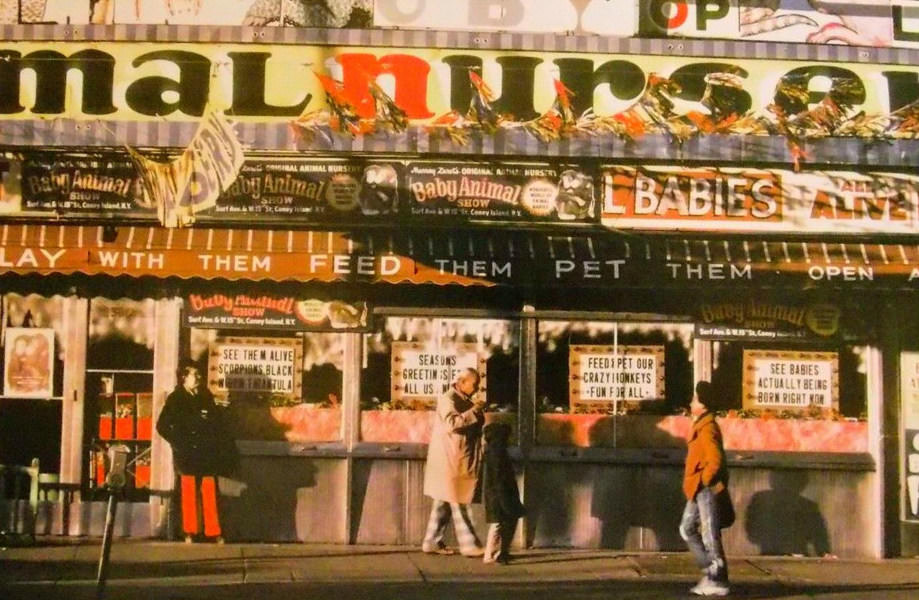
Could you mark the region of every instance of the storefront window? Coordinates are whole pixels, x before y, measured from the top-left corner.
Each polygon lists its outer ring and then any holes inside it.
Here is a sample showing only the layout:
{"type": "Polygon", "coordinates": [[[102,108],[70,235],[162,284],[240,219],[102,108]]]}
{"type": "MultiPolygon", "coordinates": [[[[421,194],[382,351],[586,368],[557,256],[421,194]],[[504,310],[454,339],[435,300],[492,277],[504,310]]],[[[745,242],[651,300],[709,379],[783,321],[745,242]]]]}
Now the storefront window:
{"type": "Polygon", "coordinates": [[[62,410],[64,353],[61,318],[61,298],[57,296],[50,298],[34,295],[25,296],[11,293],[3,296],[0,319],[3,328],[0,370],[3,374],[2,396],[0,396],[0,462],[19,465],[28,465],[37,458],[42,472],[57,473],[60,465],[60,443],[62,410]]]}
{"type": "Polygon", "coordinates": [[[479,394],[485,396],[487,420],[504,420],[514,425],[518,400],[519,354],[519,322],[506,320],[411,317],[386,317],[377,321],[377,330],[364,336],[364,364],[361,375],[361,440],[371,442],[395,442],[428,443],[436,399],[447,389],[459,370],[468,367],[476,368],[482,377],[479,394]]]}
{"type": "Polygon", "coordinates": [[[254,335],[247,331],[225,331],[191,328],[189,358],[198,365],[202,373],[207,373],[207,383],[216,400],[227,405],[234,438],[243,440],[306,442],[335,442],[341,439],[342,410],[341,409],[344,335],[333,333],[313,333],[293,332],[280,336],[254,335]]]}
{"type": "Polygon", "coordinates": [[[155,306],[152,300],[137,301],[125,299],[114,300],[95,298],[91,300],[87,351],[85,439],[87,443],[87,480],[90,490],[102,489],[106,480],[106,453],[113,444],[125,445],[129,448],[126,490],[129,499],[141,500],[150,486],[150,447],[153,429],[153,375],[155,332],[155,306]]]}
{"type": "Polygon", "coordinates": [[[693,381],[692,350],[693,324],[687,323],[564,321],[540,321],[538,328],[537,380],[537,443],[545,445],[566,445],[602,447],[673,447],[683,442],[672,431],[673,416],[682,414],[691,397],[693,381]]]}
{"type": "Polygon", "coordinates": [[[867,405],[867,371],[865,347],[852,345],[826,346],[729,342],[713,342],[713,383],[719,400],[718,413],[727,448],[742,450],[835,452],[868,452],[867,405]]]}

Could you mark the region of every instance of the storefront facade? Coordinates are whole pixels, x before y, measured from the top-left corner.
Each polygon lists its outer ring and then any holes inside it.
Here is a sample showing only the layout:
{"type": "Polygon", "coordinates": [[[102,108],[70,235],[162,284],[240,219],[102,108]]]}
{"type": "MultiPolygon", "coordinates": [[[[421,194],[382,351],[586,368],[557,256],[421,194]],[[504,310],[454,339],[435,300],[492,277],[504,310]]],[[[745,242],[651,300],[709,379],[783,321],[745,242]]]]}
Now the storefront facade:
{"type": "Polygon", "coordinates": [[[776,83],[805,77],[818,104],[823,77],[852,94],[867,115],[887,115],[911,103],[913,68],[875,54],[869,63],[853,48],[805,49],[786,62],[764,60],[755,44],[737,43],[732,59],[714,59],[705,43],[688,41],[678,53],[663,41],[581,38],[583,49],[555,35],[548,48],[528,38],[481,51],[468,34],[451,32],[450,48],[434,48],[425,32],[371,31],[301,32],[257,45],[241,43],[232,28],[213,28],[220,44],[192,44],[167,28],[125,29],[114,41],[58,43],[50,57],[43,30],[7,27],[12,64],[0,77],[9,84],[31,69],[44,81],[24,105],[0,97],[0,141],[7,150],[0,243],[4,305],[4,399],[60,403],[59,481],[73,486],[73,495],[42,507],[39,526],[74,535],[102,533],[106,448],[122,442],[131,450],[132,470],[118,532],[134,536],[166,536],[174,524],[167,509],[174,478],[170,450],[152,428],[182,360],[198,363],[229,412],[242,459],[239,473],[222,488],[227,540],[417,544],[430,508],[421,491],[433,400],[459,367],[482,370],[489,419],[514,423],[516,463],[528,512],[518,544],[678,551],[682,452],[690,421],[685,412],[695,381],[710,379],[718,389],[738,520],[727,534],[728,552],[875,557],[909,552],[916,544],[908,438],[915,425],[912,287],[919,276],[911,138],[779,136],[751,117],[746,135],[725,120],[674,119],[663,131],[646,118],[653,99],[658,72],[683,85],[685,102],[737,93],[735,118],[777,102],[776,83]],[[66,102],[52,92],[60,60],[93,82],[66,102]],[[304,63],[326,66],[327,79],[297,69],[280,87],[278,70],[304,63]],[[505,93],[500,99],[465,71],[477,69],[505,93]],[[722,72],[741,77],[743,94],[714,76],[722,72]],[[554,86],[539,64],[553,64],[563,85],[554,86]],[[367,73],[397,82],[382,92],[367,73]],[[601,118],[569,122],[567,109],[601,118]],[[261,81],[262,96],[246,90],[261,81]]]}

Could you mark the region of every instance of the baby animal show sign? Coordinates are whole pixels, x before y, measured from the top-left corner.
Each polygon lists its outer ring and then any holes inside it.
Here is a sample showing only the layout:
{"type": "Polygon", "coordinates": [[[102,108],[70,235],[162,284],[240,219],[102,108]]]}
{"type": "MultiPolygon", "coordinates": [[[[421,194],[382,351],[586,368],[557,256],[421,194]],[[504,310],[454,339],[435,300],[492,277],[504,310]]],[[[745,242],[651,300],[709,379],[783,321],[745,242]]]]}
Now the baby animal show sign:
{"type": "Polygon", "coordinates": [[[810,352],[745,350],[743,357],[743,408],[773,408],[787,410],[805,410],[811,407],[826,409],[838,409],[838,354],[834,352],[810,352]]]}
{"type": "Polygon", "coordinates": [[[226,399],[233,396],[250,397],[280,397],[290,400],[302,398],[302,348],[299,339],[286,338],[226,337],[217,339],[209,350],[208,385],[215,397],[226,399]]]}
{"type": "Polygon", "coordinates": [[[639,346],[579,345],[571,347],[569,358],[569,393],[572,410],[578,406],[603,407],[615,402],[648,400],[663,397],[665,389],[664,368],[664,346],[639,346]]]}
{"type": "Polygon", "coordinates": [[[391,401],[394,406],[414,408],[424,406],[429,407],[434,405],[439,397],[451,386],[456,376],[462,369],[469,368],[476,369],[480,375],[479,398],[485,400],[486,388],[486,357],[478,353],[476,344],[457,344],[444,348],[432,348],[424,344],[412,342],[393,342],[391,357],[392,380],[391,401]]]}

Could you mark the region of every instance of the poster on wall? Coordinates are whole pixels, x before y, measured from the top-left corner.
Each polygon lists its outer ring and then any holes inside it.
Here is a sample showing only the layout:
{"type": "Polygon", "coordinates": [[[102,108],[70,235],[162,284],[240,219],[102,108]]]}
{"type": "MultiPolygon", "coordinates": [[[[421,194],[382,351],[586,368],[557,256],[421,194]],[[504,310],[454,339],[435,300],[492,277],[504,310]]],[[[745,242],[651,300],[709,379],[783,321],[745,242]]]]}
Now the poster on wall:
{"type": "MultiPolygon", "coordinates": [[[[704,2],[693,0],[648,0],[640,2],[639,35],[656,37],[715,38],[761,41],[886,47],[892,45],[898,45],[894,37],[891,3],[885,0],[873,2],[829,2],[797,0],[772,0],[768,2],[753,2],[742,0],[708,0],[704,2]]],[[[894,5],[909,3],[895,0],[894,5]]]]}
{"type": "Polygon", "coordinates": [[[219,329],[242,329],[257,328],[277,330],[304,331],[368,331],[369,311],[367,303],[336,300],[307,299],[290,296],[243,294],[189,294],[183,310],[185,326],[219,329]]]}
{"type": "Polygon", "coordinates": [[[743,409],[771,409],[803,412],[815,409],[826,411],[838,410],[839,393],[838,388],[839,368],[837,352],[812,352],[757,350],[743,350],[743,409]]]}
{"type": "Polygon", "coordinates": [[[919,352],[902,352],[900,360],[900,395],[901,417],[904,434],[902,463],[904,468],[906,486],[905,493],[906,494],[904,515],[907,520],[919,521],[919,352]]]}
{"type": "Polygon", "coordinates": [[[132,216],[151,217],[155,212],[155,206],[146,202],[139,176],[131,160],[126,156],[97,157],[65,154],[36,154],[27,156],[22,165],[22,209],[26,211],[49,212],[63,215],[116,214],[120,216],[132,216]]]}
{"type": "Polygon", "coordinates": [[[310,160],[292,161],[288,160],[248,159],[235,180],[221,196],[213,212],[218,217],[229,216],[250,217],[254,215],[285,218],[304,217],[333,219],[356,215],[375,217],[395,214],[398,210],[399,175],[397,163],[372,161],[310,160]]]}
{"type": "MultiPolygon", "coordinates": [[[[330,220],[345,217],[375,217],[396,214],[399,206],[399,163],[382,161],[304,160],[247,158],[225,190],[217,196],[214,206],[196,214],[196,220],[252,219],[256,214],[260,220],[287,221],[292,218],[315,220],[330,220]]],[[[116,215],[122,218],[149,218],[156,214],[156,206],[145,197],[138,169],[129,157],[117,154],[97,155],[34,153],[26,156],[21,167],[22,200],[0,198],[0,212],[18,210],[84,218],[90,215],[116,215]],[[7,211],[4,205],[16,201],[7,211]]],[[[9,184],[19,179],[19,162],[9,162],[9,184]]]]}
{"type": "Polygon", "coordinates": [[[695,323],[694,338],[699,339],[732,340],[736,341],[751,340],[804,341],[830,338],[838,334],[842,311],[839,306],[827,302],[815,303],[797,302],[792,300],[776,301],[760,298],[738,299],[729,300],[716,300],[700,303],[695,323]]]}
{"type": "Polygon", "coordinates": [[[239,398],[281,398],[292,401],[302,397],[302,342],[296,338],[225,337],[216,339],[209,349],[208,358],[208,387],[216,398],[232,401],[239,398]]]}
{"type": "Polygon", "coordinates": [[[437,399],[449,389],[459,372],[466,368],[475,368],[481,377],[477,397],[485,402],[487,395],[487,381],[486,358],[484,354],[479,352],[476,344],[459,343],[440,348],[433,348],[425,344],[413,342],[393,342],[391,356],[391,402],[394,408],[410,408],[415,409],[432,408],[436,405],[437,399]]]}
{"type": "Polygon", "coordinates": [[[664,347],[656,345],[649,346],[609,345],[571,345],[569,356],[569,396],[572,412],[579,408],[616,409],[619,402],[636,402],[660,399],[665,395],[664,347]]]}
{"type": "Polygon", "coordinates": [[[4,360],[4,395],[9,397],[28,398],[51,398],[53,394],[54,358],[54,330],[49,328],[31,328],[7,327],[5,331],[4,360]]]}
{"type": "Polygon", "coordinates": [[[896,233],[919,233],[919,177],[906,173],[869,172],[761,169],[613,165],[602,168],[603,202],[602,218],[605,224],[619,228],[638,229],[678,229],[700,231],[741,231],[855,233],[875,232],[896,233]]]}
{"type": "Polygon", "coordinates": [[[584,0],[501,0],[462,2],[451,3],[450,10],[443,10],[443,0],[374,0],[374,26],[384,27],[467,30],[477,32],[500,31],[504,32],[577,33],[590,33],[612,36],[633,36],[637,23],[636,1],[584,0]]]}
{"type": "Polygon", "coordinates": [[[411,215],[421,217],[449,217],[453,218],[540,221],[595,222],[598,217],[593,175],[583,167],[560,164],[530,164],[526,165],[458,162],[411,162],[406,167],[406,185],[411,215]]]}

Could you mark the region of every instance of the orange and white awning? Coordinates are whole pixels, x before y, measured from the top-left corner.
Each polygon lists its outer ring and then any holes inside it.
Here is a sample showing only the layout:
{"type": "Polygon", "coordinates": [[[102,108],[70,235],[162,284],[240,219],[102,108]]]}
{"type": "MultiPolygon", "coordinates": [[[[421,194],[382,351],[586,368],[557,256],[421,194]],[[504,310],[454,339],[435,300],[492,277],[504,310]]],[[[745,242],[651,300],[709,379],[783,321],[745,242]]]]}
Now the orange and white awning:
{"type": "Polygon", "coordinates": [[[560,235],[537,231],[487,230],[440,230],[286,231],[256,229],[170,229],[152,226],[119,226],[106,232],[102,226],[5,224],[0,227],[0,273],[68,273],[243,280],[410,283],[444,285],[604,286],[611,285],[641,286],[744,283],[774,286],[811,284],[909,286],[919,283],[919,244],[880,244],[762,239],[713,239],[637,236],[602,234],[560,235]]]}

